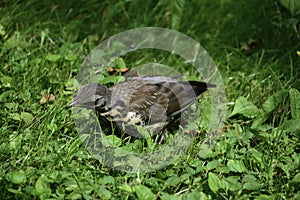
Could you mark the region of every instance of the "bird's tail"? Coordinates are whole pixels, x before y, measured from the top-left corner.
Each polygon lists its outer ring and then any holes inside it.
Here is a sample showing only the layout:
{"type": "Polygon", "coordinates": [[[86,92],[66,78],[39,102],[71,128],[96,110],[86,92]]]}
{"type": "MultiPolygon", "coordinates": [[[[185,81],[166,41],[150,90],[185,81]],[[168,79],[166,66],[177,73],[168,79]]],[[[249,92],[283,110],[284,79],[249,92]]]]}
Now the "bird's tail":
{"type": "Polygon", "coordinates": [[[198,96],[202,94],[204,92],[209,88],[213,88],[217,86],[216,85],[208,83],[195,81],[188,81],[189,86],[187,87],[191,87],[194,91],[195,95],[198,96]]]}

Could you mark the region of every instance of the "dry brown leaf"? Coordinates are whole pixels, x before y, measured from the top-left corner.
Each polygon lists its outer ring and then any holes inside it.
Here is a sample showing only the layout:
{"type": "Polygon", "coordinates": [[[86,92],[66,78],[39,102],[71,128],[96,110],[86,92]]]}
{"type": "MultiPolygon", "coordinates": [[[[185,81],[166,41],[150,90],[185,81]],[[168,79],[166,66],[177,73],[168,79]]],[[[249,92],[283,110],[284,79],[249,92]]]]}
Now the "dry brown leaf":
{"type": "Polygon", "coordinates": [[[48,100],[50,101],[54,101],[55,100],[55,96],[52,94],[50,94],[50,96],[48,100]]]}
{"type": "Polygon", "coordinates": [[[40,104],[44,104],[48,102],[49,101],[54,101],[55,100],[55,96],[52,94],[51,93],[49,97],[48,94],[44,94],[41,99],[40,102],[40,104]]]}
{"type": "Polygon", "coordinates": [[[47,102],[48,100],[48,95],[46,94],[44,94],[41,99],[40,102],[40,104],[43,104],[47,102]]]}
{"type": "Polygon", "coordinates": [[[110,66],[108,68],[108,72],[111,74],[115,74],[117,72],[121,72],[122,74],[130,70],[128,69],[130,68],[114,68],[110,66]]]}

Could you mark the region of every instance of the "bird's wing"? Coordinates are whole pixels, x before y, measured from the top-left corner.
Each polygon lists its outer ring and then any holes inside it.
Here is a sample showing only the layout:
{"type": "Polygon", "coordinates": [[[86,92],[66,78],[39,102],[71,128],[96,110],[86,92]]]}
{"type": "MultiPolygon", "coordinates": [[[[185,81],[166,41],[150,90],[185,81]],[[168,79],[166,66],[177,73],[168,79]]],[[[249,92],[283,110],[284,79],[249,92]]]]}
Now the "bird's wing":
{"type": "Polygon", "coordinates": [[[159,91],[167,95],[168,101],[167,115],[170,117],[175,115],[183,110],[195,100],[195,96],[190,96],[192,97],[188,98],[188,92],[183,86],[183,85],[178,82],[163,82],[155,84],[159,87],[159,91]]]}
{"type": "Polygon", "coordinates": [[[169,101],[168,107],[167,110],[167,115],[170,117],[174,116],[179,113],[183,111],[193,103],[197,98],[200,94],[207,90],[208,86],[209,87],[214,85],[207,85],[207,84],[203,82],[190,81],[188,82],[163,82],[155,84],[158,85],[160,91],[166,94],[169,101]]]}
{"type": "Polygon", "coordinates": [[[176,77],[154,76],[148,76],[146,77],[131,77],[127,79],[128,83],[130,81],[141,81],[149,83],[149,84],[154,86],[157,91],[158,89],[158,93],[164,94],[164,95],[167,99],[168,104],[167,105],[167,109],[166,113],[168,117],[173,116],[182,111],[187,107],[196,99],[194,90],[193,89],[189,84],[188,82],[180,82],[178,79],[181,77],[176,77]]]}
{"type": "Polygon", "coordinates": [[[126,81],[137,81],[135,80],[143,81],[147,81],[149,83],[155,84],[165,82],[173,82],[175,83],[179,81],[179,78],[181,78],[181,76],[168,77],[164,76],[128,76],[127,78],[126,76],[126,81]]]}
{"type": "Polygon", "coordinates": [[[146,124],[154,123],[163,122],[167,119],[167,111],[169,100],[166,94],[159,90],[159,87],[156,85],[148,83],[149,84],[143,84],[137,88],[136,88],[135,92],[133,92],[130,98],[129,105],[129,112],[135,112],[139,114],[143,119],[146,124]]]}

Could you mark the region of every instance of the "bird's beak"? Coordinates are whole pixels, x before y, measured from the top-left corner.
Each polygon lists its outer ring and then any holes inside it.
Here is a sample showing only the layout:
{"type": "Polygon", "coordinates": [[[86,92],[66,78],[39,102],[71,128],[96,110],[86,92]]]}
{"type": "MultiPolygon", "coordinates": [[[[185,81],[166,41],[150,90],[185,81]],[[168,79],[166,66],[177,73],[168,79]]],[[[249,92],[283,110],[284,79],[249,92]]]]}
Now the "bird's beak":
{"type": "Polygon", "coordinates": [[[70,108],[76,106],[78,101],[76,98],[75,100],[68,105],[67,104],[66,108],[70,108]]]}

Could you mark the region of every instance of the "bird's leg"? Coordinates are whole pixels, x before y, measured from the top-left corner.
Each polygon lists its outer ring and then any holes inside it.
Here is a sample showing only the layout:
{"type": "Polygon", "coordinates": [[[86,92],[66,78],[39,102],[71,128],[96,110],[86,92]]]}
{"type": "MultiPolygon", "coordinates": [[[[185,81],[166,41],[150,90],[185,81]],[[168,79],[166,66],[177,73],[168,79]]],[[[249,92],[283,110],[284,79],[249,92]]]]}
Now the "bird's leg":
{"type": "Polygon", "coordinates": [[[161,136],[160,135],[160,139],[158,144],[162,144],[164,141],[164,139],[168,131],[169,130],[165,129],[164,130],[161,136]]]}

